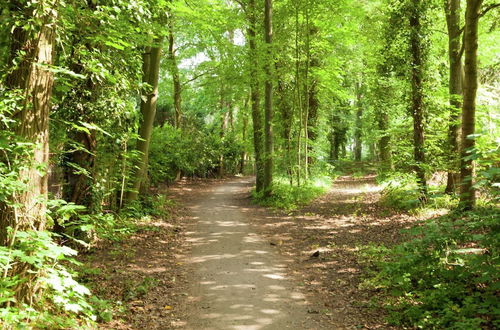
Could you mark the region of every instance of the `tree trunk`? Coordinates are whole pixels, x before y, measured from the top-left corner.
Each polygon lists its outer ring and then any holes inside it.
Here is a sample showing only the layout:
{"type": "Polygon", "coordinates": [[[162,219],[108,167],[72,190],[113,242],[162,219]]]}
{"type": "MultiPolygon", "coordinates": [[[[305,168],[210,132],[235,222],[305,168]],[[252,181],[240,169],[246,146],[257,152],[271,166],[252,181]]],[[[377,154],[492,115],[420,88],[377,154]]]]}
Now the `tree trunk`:
{"type": "Polygon", "coordinates": [[[476,98],[478,84],[477,61],[478,39],[478,26],[480,15],[482,0],[467,0],[467,4],[465,18],[465,26],[464,51],[465,55],[464,68],[465,73],[463,84],[463,93],[461,147],[460,153],[461,161],[461,169],[460,204],[465,209],[472,209],[475,205],[475,189],[473,186],[474,164],[471,157],[475,144],[475,138],[471,135],[475,134],[475,120],[476,98]]]}
{"type": "Polygon", "coordinates": [[[421,8],[420,0],[413,0],[413,5],[409,19],[410,25],[411,76],[411,89],[412,97],[411,112],[413,119],[413,127],[414,159],[415,163],[414,168],[422,199],[427,195],[427,184],[425,174],[424,128],[423,117],[424,113],[423,94],[423,56],[423,45],[421,37],[422,33],[421,16],[421,8]]]}
{"type": "MultiPolygon", "coordinates": [[[[248,107],[247,109],[248,103],[248,98],[246,98],[245,101],[244,109],[244,113],[242,115],[242,141],[247,141],[247,133],[248,121],[248,117],[247,112],[248,114],[248,107]]],[[[240,164],[240,171],[238,171],[242,174],[245,174],[246,161],[247,155],[246,150],[246,146],[242,152],[241,151],[240,164]]]]}
{"type": "Polygon", "coordinates": [[[179,70],[177,65],[177,61],[175,53],[174,34],[173,30],[174,26],[173,16],[171,13],[169,17],[168,30],[168,51],[169,71],[172,76],[173,86],[173,90],[174,112],[175,112],[174,119],[174,124],[176,128],[180,128],[182,124],[181,93],[181,87],[179,74],[179,70]]]}
{"type": "Polygon", "coordinates": [[[137,142],[136,150],[140,152],[140,157],[137,162],[136,166],[136,170],[132,177],[134,182],[127,194],[127,201],[130,202],[136,200],[139,192],[147,180],[147,170],[148,164],[149,148],[155,115],[158,96],[158,86],[162,39],[156,41],[155,47],[147,47],[143,56],[143,81],[150,85],[152,89],[145,95],[141,99],[141,109],[142,119],[139,131],[139,138],[137,142]]]}
{"type": "MultiPolygon", "coordinates": [[[[10,197],[10,202],[16,203],[20,206],[14,208],[4,203],[0,203],[0,245],[11,245],[13,237],[7,234],[7,227],[11,227],[15,230],[44,230],[46,218],[46,206],[44,202],[47,198],[48,183],[46,170],[40,171],[40,166],[47,168],[49,160],[49,118],[50,102],[54,80],[52,72],[45,68],[53,64],[55,49],[55,23],[57,16],[57,10],[43,11],[35,10],[35,6],[47,6],[49,1],[42,1],[37,5],[30,5],[18,3],[12,9],[26,15],[26,20],[32,20],[40,25],[36,26],[34,31],[26,31],[22,26],[14,28],[12,36],[10,64],[20,59],[17,65],[11,64],[14,69],[7,77],[6,86],[11,89],[18,89],[22,90],[24,97],[21,109],[12,116],[16,121],[15,134],[24,140],[33,144],[33,152],[26,160],[27,166],[19,171],[19,177],[26,185],[27,190],[10,197]],[[19,57],[19,52],[24,52],[21,59],[19,57]],[[41,12],[42,16],[38,16],[41,12]]],[[[55,1],[50,1],[51,6],[56,7],[55,1]]]]}
{"type": "Polygon", "coordinates": [[[97,139],[95,131],[89,132],[84,132],[78,131],[76,132],[72,132],[72,140],[78,143],[84,150],[76,150],[67,153],[65,172],[65,177],[64,198],[65,200],[76,204],[85,206],[89,210],[93,208],[92,193],[93,175],[96,151],[97,149],[97,139]],[[76,169],[71,164],[77,165],[80,169],[76,169]],[[84,169],[86,173],[84,173],[81,169],[84,169]]]}
{"type": "Polygon", "coordinates": [[[458,151],[459,123],[459,116],[462,103],[462,78],[463,72],[461,48],[460,13],[460,0],[444,0],[444,8],[448,31],[449,78],[450,115],[448,133],[448,142],[450,158],[450,162],[447,177],[447,185],[444,193],[450,194],[455,191],[456,182],[459,165],[458,151]]]}
{"type": "Polygon", "coordinates": [[[378,128],[381,133],[381,135],[378,141],[378,149],[379,153],[378,157],[381,164],[380,168],[382,172],[389,172],[392,168],[392,163],[390,143],[390,136],[388,131],[389,127],[389,121],[390,119],[388,113],[383,109],[379,109],[377,118],[378,124],[378,128]]]}
{"type": "Polygon", "coordinates": [[[256,7],[255,0],[248,0],[248,13],[249,27],[247,31],[249,46],[250,83],[251,93],[251,107],[253,127],[256,176],[256,191],[259,192],[263,189],[264,185],[263,140],[262,114],[260,110],[260,94],[258,64],[259,64],[256,40],[257,23],[256,16],[256,7]]]}
{"type": "Polygon", "coordinates": [[[356,90],[357,94],[356,111],[355,130],[354,135],[355,142],[354,153],[354,157],[355,161],[361,161],[362,155],[362,120],[363,108],[362,99],[363,97],[362,92],[362,88],[361,83],[358,83],[356,90]]]}
{"type": "Polygon", "coordinates": [[[283,147],[285,154],[283,161],[285,162],[286,171],[291,185],[293,184],[292,161],[294,157],[292,154],[292,130],[293,110],[292,106],[289,102],[290,98],[287,92],[286,84],[283,79],[279,79],[277,89],[277,95],[279,96],[278,103],[280,117],[282,137],[285,144],[283,147]]]}
{"type": "Polygon", "coordinates": [[[272,0],[265,0],[264,20],[265,32],[265,41],[267,48],[267,53],[265,69],[266,76],[265,87],[265,151],[264,178],[263,187],[265,196],[270,196],[272,193],[273,167],[273,155],[274,151],[273,140],[273,102],[272,98],[273,88],[273,81],[272,70],[274,63],[272,47],[272,39],[273,35],[272,26],[272,0]]]}

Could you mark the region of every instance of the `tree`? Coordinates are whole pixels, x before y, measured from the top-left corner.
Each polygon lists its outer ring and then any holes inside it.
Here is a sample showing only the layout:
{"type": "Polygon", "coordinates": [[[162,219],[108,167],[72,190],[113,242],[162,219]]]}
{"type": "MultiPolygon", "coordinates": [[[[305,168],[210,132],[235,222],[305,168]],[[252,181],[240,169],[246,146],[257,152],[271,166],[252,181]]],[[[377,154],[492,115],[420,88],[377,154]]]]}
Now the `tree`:
{"type": "Polygon", "coordinates": [[[249,0],[247,10],[248,27],[247,31],[249,52],[249,65],[250,75],[249,75],[251,95],[251,108],[253,128],[254,151],[256,174],[256,191],[259,192],[264,189],[264,153],[263,155],[264,141],[262,124],[262,114],[260,108],[260,89],[258,69],[258,56],[256,35],[257,35],[257,16],[255,0],[249,0]]]}
{"type": "Polygon", "coordinates": [[[410,27],[411,77],[411,112],[413,119],[413,125],[414,161],[415,161],[414,170],[416,174],[420,189],[423,199],[427,193],[427,184],[425,174],[424,125],[423,118],[424,114],[423,87],[423,72],[425,51],[422,36],[424,32],[422,29],[422,17],[424,8],[420,0],[413,0],[409,19],[410,27]]]}
{"type": "Polygon", "coordinates": [[[143,89],[144,94],[141,93],[141,112],[142,118],[139,130],[139,137],[136,148],[140,155],[137,161],[135,173],[132,177],[133,180],[131,188],[127,195],[127,201],[131,202],[137,199],[139,192],[144,186],[147,179],[147,175],[149,148],[156,110],[156,106],[158,98],[158,85],[161,55],[162,51],[162,44],[163,38],[155,39],[154,45],[146,47],[143,57],[143,82],[148,85],[143,89]]]}
{"type": "Polygon", "coordinates": [[[46,220],[46,207],[45,202],[47,198],[48,184],[46,171],[49,159],[49,118],[50,104],[54,80],[53,73],[49,69],[54,62],[55,50],[56,27],[58,0],[47,0],[34,3],[13,1],[11,10],[22,18],[23,23],[29,24],[30,29],[26,29],[22,24],[15,26],[12,35],[10,51],[10,63],[14,68],[6,78],[6,86],[12,90],[20,90],[23,96],[19,109],[13,116],[16,121],[15,134],[25,141],[32,144],[32,151],[26,160],[27,166],[20,170],[19,177],[25,183],[26,189],[13,197],[9,203],[0,203],[0,244],[7,245],[12,243],[13,237],[8,235],[7,226],[15,230],[43,230],[46,220]]]}
{"type": "Polygon", "coordinates": [[[459,116],[462,102],[462,82],[463,68],[462,61],[461,40],[462,32],[460,28],[460,0],[445,0],[444,5],[448,34],[449,81],[449,93],[450,115],[448,133],[448,144],[450,148],[449,152],[451,156],[450,167],[447,176],[447,184],[445,190],[446,193],[450,194],[455,191],[456,179],[456,173],[458,169],[458,154],[459,150],[458,145],[459,116]]]}
{"type": "Polygon", "coordinates": [[[463,95],[461,133],[461,143],[460,158],[461,156],[460,173],[461,180],[460,193],[460,200],[461,206],[465,209],[470,209],[474,207],[476,198],[473,183],[473,176],[474,170],[473,155],[475,144],[475,137],[474,139],[475,127],[476,99],[478,84],[477,62],[478,40],[478,26],[481,13],[482,0],[467,0],[467,4],[465,16],[464,39],[464,51],[465,55],[464,68],[463,95]]]}
{"type": "Polygon", "coordinates": [[[273,168],[273,154],[274,150],[273,141],[273,99],[272,95],[273,91],[273,78],[272,71],[274,64],[272,45],[273,34],[272,25],[272,0],[265,0],[264,18],[265,34],[265,41],[267,48],[267,55],[265,67],[266,76],[265,85],[265,149],[264,172],[263,189],[266,196],[270,196],[272,192],[273,168]]]}

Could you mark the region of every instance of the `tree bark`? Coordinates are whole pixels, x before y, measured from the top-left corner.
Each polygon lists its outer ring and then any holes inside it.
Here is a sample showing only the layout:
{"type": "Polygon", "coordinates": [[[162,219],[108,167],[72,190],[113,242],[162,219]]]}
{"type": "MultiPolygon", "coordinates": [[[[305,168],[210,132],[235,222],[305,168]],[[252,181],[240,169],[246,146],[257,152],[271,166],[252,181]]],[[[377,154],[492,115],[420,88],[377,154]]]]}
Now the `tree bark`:
{"type": "Polygon", "coordinates": [[[265,0],[264,18],[265,36],[265,41],[267,48],[267,53],[265,69],[266,76],[265,87],[265,151],[264,178],[263,187],[265,196],[270,196],[272,193],[273,167],[273,155],[274,151],[273,138],[273,100],[272,96],[273,90],[273,81],[272,70],[274,63],[272,47],[272,39],[273,35],[272,26],[272,0],[265,0]]]}
{"type": "Polygon", "coordinates": [[[458,144],[459,132],[459,116],[462,103],[462,82],[463,70],[461,48],[460,11],[460,0],[445,0],[444,4],[448,33],[449,76],[450,118],[449,117],[448,140],[450,159],[449,169],[447,176],[447,184],[445,189],[445,193],[450,194],[454,192],[456,184],[459,165],[459,160],[458,156],[459,152],[458,144]]]}
{"type": "Polygon", "coordinates": [[[461,179],[460,192],[460,204],[465,209],[472,209],[475,205],[475,189],[473,186],[474,164],[472,157],[472,153],[475,146],[475,138],[472,136],[475,132],[475,121],[476,99],[478,84],[477,59],[478,41],[478,26],[480,15],[482,0],[467,0],[467,4],[465,16],[465,26],[464,51],[465,55],[464,66],[463,97],[461,130],[462,128],[460,158],[461,156],[461,168],[460,175],[461,179]]]}
{"type": "Polygon", "coordinates": [[[147,94],[141,97],[141,109],[142,119],[139,131],[139,138],[137,142],[136,150],[140,152],[140,157],[137,162],[136,166],[136,170],[132,177],[133,180],[131,188],[127,194],[127,202],[131,202],[137,199],[140,189],[144,188],[144,184],[147,180],[147,175],[149,148],[155,115],[158,96],[158,86],[160,63],[162,48],[162,40],[156,40],[156,45],[153,47],[147,47],[143,56],[143,81],[150,85],[151,89],[147,94]]]}
{"type": "Polygon", "coordinates": [[[423,93],[423,67],[424,63],[423,45],[421,35],[423,34],[421,20],[421,0],[413,0],[413,5],[409,19],[410,27],[411,75],[411,91],[412,95],[411,112],[413,119],[413,127],[414,161],[415,161],[414,170],[416,174],[422,199],[427,195],[427,184],[425,174],[424,128],[423,118],[424,114],[423,93]]]}
{"type": "Polygon", "coordinates": [[[21,109],[12,116],[16,121],[14,131],[17,136],[26,141],[33,144],[33,151],[26,160],[27,166],[19,171],[19,177],[26,185],[26,190],[11,197],[9,203],[0,203],[0,245],[11,245],[13,237],[8,236],[7,227],[11,227],[15,230],[43,230],[46,222],[46,206],[44,202],[47,198],[48,186],[48,177],[45,170],[40,171],[40,166],[44,167],[48,166],[49,158],[49,120],[50,102],[54,80],[53,73],[46,68],[53,64],[55,49],[55,23],[57,19],[57,9],[47,10],[36,10],[38,6],[49,6],[56,8],[57,3],[53,1],[42,1],[36,5],[28,5],[23,2],[14,4],[12,9],[26,15],[26,20],[34,20],[35,30],[27,31],[21,26],[15,27],[12,34],[10,62],[15,69],[6,77],[6,86],[13,90],[20,89],[24,96],[21,109]],[[12,207],[10,202],[17,203],[19,207],[12,207]],[[21,61],[14,65],[17,60],[21,61]]]}
{"type": "Polygon", "coordinates": [[[260,94],[258,66],[259,62],[258,57],[256,38],[257,25],[256,14],[256,7],[255,0],[248,0],[248,15],[249,27],[247,31],[249,47],[250,82],[251,94],[251,107],[253,127],[254,145],[256,176],[256,191],[258,192],[262,191],[264,184],[263,139],[263,120],[260,108],[260,94]]]}

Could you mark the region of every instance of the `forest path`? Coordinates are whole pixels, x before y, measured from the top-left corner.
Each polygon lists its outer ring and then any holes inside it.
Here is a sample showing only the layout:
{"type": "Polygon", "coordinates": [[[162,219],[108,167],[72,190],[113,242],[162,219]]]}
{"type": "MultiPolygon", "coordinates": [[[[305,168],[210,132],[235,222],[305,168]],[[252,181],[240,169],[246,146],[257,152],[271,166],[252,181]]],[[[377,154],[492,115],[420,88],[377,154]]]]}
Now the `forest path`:
{"type": "Polygon", "coordinates": [[[191,269],[188,312],[185,329],[229,329],[246,330],[269,329],[314,329],[319,327],[308,313],[308,303],[293,278],[287,275],[287,266],[292,260],[282,257],[252,226],[255,208],[249,205],[248,200],[249,190],[253,183],[251,178],[240,178],[217,185],[209,191],[185,203],[193,220],[192,226],[188,226],[187,242],[192,248],[187,267],[191,269]]]}

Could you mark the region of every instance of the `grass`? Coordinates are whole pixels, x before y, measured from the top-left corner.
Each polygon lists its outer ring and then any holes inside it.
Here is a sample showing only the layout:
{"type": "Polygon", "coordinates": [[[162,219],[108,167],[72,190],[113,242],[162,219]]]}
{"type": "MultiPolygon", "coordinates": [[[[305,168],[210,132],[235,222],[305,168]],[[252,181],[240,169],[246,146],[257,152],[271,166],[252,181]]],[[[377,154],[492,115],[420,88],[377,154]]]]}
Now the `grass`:
{"type": "Polygon", "coordinates": [[[289,210],[294,210],[309,203],[316,198],[328,191],[332,183],[332,178],[328,176],[322,176],[310,180],[300,186],[290,185],[286,177],[282,177],[276,178],[273,182],[273,192],[271,197],[265,198],[262,192],[257,193],[254,191],[252,195],[255,202],[260,205],[280,209],[289,210]]]}

